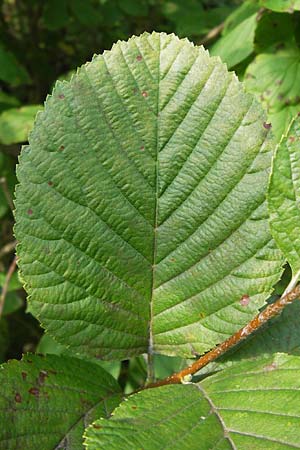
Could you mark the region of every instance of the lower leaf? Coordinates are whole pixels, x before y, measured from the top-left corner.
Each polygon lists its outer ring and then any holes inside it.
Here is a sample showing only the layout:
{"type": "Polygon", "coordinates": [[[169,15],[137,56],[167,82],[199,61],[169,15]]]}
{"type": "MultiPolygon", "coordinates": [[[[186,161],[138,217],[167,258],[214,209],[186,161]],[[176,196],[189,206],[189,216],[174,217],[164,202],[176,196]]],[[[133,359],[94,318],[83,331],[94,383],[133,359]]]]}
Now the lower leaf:
{"type": "Polygon", "coordinates": [[[83,449],[82,436],[85,427],[98,417],[108,417],[112,410],[119,404],[121,397],[117,382],[105,371],[97,365],[73,358],[50,355],[43,357],[35,355],[29,355],[24,357],[22,361],[11,361],[0,368],[0,424],[0,449],[10,450],[14,449],[35,450],[52,450],[56,449],[73,450],[83,449]]]}
{"type": "Polygon", "coordinates": [[[198,384],[172,385],[142,391],[132,396],[117,409],[111,419],[99,419],[87,429],[85,444],[89,450],[104,449],[117,450],[138,449],[149,450],[160,449],[169,450],[177,449],[184,450],[199,449],[203,450],[218,449],[235,449],[246,450],[300,448],[300,382],[299,378],[300,358],[280,354],[271,357],[245,361],[239,365],[222,371],[206,379],[198,384]]]}

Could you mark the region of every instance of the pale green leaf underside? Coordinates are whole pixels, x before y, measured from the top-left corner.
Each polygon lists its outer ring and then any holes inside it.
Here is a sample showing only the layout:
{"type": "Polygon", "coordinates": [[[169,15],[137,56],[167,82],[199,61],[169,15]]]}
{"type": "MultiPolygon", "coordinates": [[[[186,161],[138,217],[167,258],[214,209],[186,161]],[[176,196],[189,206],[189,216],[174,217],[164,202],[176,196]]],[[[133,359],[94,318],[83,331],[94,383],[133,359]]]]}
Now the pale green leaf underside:
{"type": "Polygon", "coordinates": [[[150,350],[172,355],[189,356],[206,351],[245,324],[263,303],[281,272],[281,254],[275,247],[268,229],[265,195],[273,145],[263,124],[266,116],[251,95],[246,94],[234,74],[228,72],[218,58],[210,58],[204,50],[172,35],[147,33],[126,42],[121,42],[80,69],[70,82],[58,82],[51,97],[47,99],[45,112],[39,114],[30,139],[30,146],[23,149],[18,172],[16,231],[21,272],[29,294],[31,310],[58,341],[84,353],[104,358],[123,358],[150,350]],[[252,297],[249,306],[242,306],[239,301],[244,293],[252,297]]]}
{"type": "Polygon", "coordinates": [[[299,380],[300,358],[279,354],[274,357],[244,362],[234,368],[224,370],[198,384],[170,386],[146,390],[134,395],[116,409],[111,419],[99,419],[87,429],[85,442],[88,450],[100,450],[109,448],[111,450],[154,450],[158,449],[171,450],[189,450],[193,449],[210,450],[232,449],[241,450],[280,450],[292,448],[300,448],[300,385],[299,380]]]}
{"type": "Polygon", "coordinates": [[[83,450],[82,434],[85,428],[95,419],[101,417],[108,417],[112,410],[119,404],[121,397],[117,383],[110,375],[97,365],[73,358],[50,355],[43,357],[35,355],[26,355],[21,362],[11,361],[0,368],[0,383],[2,390],[0,397],[0,449],[11,450],[15,449],[46,450],[62,449],[67,450],[83,450]]]}
{"type": "Polygon", "coordinates": [[[271,231],[277,244],[284,254],[292,268],[294,276],[300,269],[300,154],[299,150],[300,146],[300,118],[296,117],[292,122],[286,135],[281,141],[278,147],[274,158],[272,171],[269,188],[268,202],[270,213],[270,221],[271,231]]]}

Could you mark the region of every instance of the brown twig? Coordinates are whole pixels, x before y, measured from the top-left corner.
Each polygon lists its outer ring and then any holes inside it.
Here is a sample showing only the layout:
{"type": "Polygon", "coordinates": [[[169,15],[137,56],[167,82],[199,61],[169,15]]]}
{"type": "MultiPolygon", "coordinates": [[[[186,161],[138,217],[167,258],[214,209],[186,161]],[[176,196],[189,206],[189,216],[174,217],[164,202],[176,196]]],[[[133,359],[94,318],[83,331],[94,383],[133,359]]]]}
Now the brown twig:
{"type": "Polygon", "coordinates": [[[14,250],[16,245],[16,241],[12,241],[4,245],[0,251],[0,259],[5,255],[9,253],[14,250]]]}
{"type": "Polygon", "coordinates": [[[205,44],[214,39],[223,31],[224,27],[224,22],[223,22],[210,30],[204,37],[201,41],[200,44],[204,45],[205,44]]]}
{"type": "Polygon", "coordinates": [[[0,180],[0,184],[2,185],[2,189],[6,199],[9,206],[12,211],[14,210],[14,206],[11,194],[9,190],[7,182],[6,177],[1,177],[0,180]]]}
{"type": "Polygon", "coordinates": [[[17,260],[16,256],[15,256],[9,268],[2,288],[2,292],[0,298],[0,318],[1,316],[3,311],[5,300],[7,294],[10,281],[13,274],[16,268],[16,260],[17,260]]]}
{"type": "Polygon", "coordinates": [[[145,388],[152,388],[170,384],[180,384],[187,376],[192,375],[208,364],[213,361],[244,340],[250,335],[257,330],[264,324],[272,318],[280,314],[285,307],[300,297],[300,284],[288,292],[283,294],[277,301],[269,305],[245,326],[239,330],[229,338],[207,353],[205,354],[192,364],[184,369],[158,382],[146,385],[145,388]]]}

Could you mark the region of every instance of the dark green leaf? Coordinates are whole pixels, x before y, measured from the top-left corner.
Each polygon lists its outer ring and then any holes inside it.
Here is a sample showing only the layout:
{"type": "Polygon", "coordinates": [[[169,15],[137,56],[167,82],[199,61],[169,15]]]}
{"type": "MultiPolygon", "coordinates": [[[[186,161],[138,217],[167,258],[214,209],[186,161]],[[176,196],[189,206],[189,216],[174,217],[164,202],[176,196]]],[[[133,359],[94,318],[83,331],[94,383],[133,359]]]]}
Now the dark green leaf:
{"type": "Polygon", "coordinates": [[[1,367],[0,372],[0,415],[1,423],[5,425],[0,428],[0,448],[8,450],[18,449],[43,450],[51,450],[62,448],[66,450],[83,449],[82,440],[82,434],[86,426],[98,417],[108,417],[111,412],[118,404],[121,398],[117,383],[111,376],[98,366],[78,359],[51,355],[44,357],[33,355],[24,356],[22,361],[11,361],[1,367]]]}

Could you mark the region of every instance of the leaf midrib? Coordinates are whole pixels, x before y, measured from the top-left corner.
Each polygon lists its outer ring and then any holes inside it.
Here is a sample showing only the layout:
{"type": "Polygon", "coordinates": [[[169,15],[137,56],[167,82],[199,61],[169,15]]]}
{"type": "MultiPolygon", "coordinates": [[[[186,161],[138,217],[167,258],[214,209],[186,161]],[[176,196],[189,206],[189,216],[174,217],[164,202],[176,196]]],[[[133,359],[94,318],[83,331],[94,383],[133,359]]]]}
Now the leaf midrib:
{"type": "Polygon", "coordinates": [[[149,333],[148,354],[149,356],[153,354],[153,316],[154,318],[153,309],[153,299],[155,284],[155,267],[157,251],[157,240],[158,218],[158,211],[159,189],[159,157],[158,159],[159,151],[159,113],[160,91],[160,70],[161,48],[161,37],[159,33],[158,38],[159,46],[157,52],[158,58],[158,64],[157,73],[158,77],[157,82],[157,92],[156,103],[157,107],[156,112],[156,149],[155,172],[155,203],[154,226],[154,240],[153,244],[152,265],[152,274],[151,289],[149,319],[149,333]]]}

